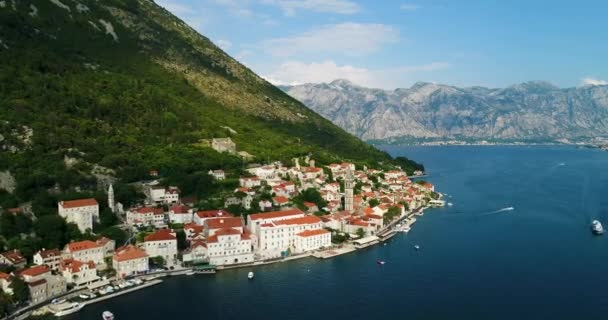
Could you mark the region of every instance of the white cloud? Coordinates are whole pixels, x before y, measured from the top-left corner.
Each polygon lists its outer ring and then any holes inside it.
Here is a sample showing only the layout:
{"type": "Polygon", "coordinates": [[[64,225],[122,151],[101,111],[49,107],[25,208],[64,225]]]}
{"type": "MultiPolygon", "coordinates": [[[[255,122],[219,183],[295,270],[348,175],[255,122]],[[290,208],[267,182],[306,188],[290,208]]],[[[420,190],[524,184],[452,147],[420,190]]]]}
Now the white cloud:
{"type": "Polygon", "coordinates": [[[252,55],[254,53],[251,51],[246,49],[239,52],[235,55],[235,59],[241,62],[244,62],[241,60],[243,60],[252,55]]]}
{"type": "Polygon", "coordinates": [[[298,10],[306,10],[325,13],[348,14],[352,14],[360,11],[359,5],[351,1],[345,0],[262,0],[262,3],[270,5],[278,6],[286,15],[291,16],[295,15],[298,10]]]}
{"type": "Polygon", "coordinates": [[[595,86],[604,85],[608,85],[608,81],[599,79],[591,78],[590,77],[582,79],[581,85],[591,85],[595,86]]]}
{"type": "Polygon", "coordinates": [[[189,6],[178,3],[172,0],[157,0],[156,3],[167,10],[178,16],[183,15],[192,14],[196,12],[190,7],[189,6]]]}
{"type": "Polygon", "coordinates": [[[406,86],[408,81],[413,82],[419,79],[414,78],[422,73],[436,71],[448,68],[452,65],[445,62],[436,62],[420,65],[404,66],[388,69],[372,69],[357,67],[349,65],[338,65],[334,61],[329,60],[322,62],[305,63],[297,61],[286,62],[269,72],[264,76],[268,81],[276,85],[293,85],[307,83],[327,83],[337,79],[346,79],[356,84],[368,87],[390,89],[406,86]]]}
{"type": "Polygon", "coordinates": [[[224,51],[229,49],[232,45],[232,43],[230,41],[221,39],[217,41],[216,40],[216,44],[224,51]]]}
{"type": "Polygon", "coordinates": [[[232,15],[240,17],[250,17],[254,16],[254,12],[248,8],[250,0],[213,0],[213,2],[217,4],[226,8],[232,15]]]}
{"type": "Polygon", "coordinates": [[[415,11],[421,8],[421,6],[420,5],[412,4],[402,4],[400,7],[401,10],[408,11],[415,11]]]}
{"type": "Polygon", "coordinates": [[[267,40],[261,43],[261,48],[266,52],[272,55],[285,57],[300,54],[325,53],[334,53],[343,54],[351,56],[363,56],[378,51],[383,45],[399,41],[399,32],[392,27],[381,24],[341,23],[343,24],[327,25],[294,36],[267,40]]]}

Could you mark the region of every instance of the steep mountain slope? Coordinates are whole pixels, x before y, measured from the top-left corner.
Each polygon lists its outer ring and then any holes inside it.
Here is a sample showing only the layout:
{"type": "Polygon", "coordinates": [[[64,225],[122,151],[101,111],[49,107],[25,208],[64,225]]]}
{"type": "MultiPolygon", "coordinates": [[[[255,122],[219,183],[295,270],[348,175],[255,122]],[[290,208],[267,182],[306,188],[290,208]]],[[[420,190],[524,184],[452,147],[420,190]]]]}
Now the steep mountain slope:
{"type": "Polygon", "coordinates": [[[366,140],[376,140],[400,142],[415,140],[439,140],[454,139],[468,141],[488,140],[497,141],[554,141],[560,139],[584,139],[608,135],[608,86],[590,86],[561,89],[544,82],[529,82],[502,89],[491,89],[480,87],[463,88],[429,83],[418,83],[410,88],[390,91],[360,87],[345,80],[338,80],[328,84],[308,84],[282,88],[288,93],[346,130],[366,140]]]}
{"type": "Polygon", "coordinates": [[[63,190],[75,185],[81,187],[92,184],[91,166],[98,164],[117,171],[117,175],[127,181],[145,178],[149,169],[159,169],[164,176],[178,180],[193,173],[220,167],[239,169],[245,164],[237,157],[216,153],[200,141],[216,137],[232,137],[238,149],[254,155],[257,161],[279,160],[288,161],[293,157],[312,153],[319,163],[348,159],[361,163],[391,162],[390,156],[358,140],[253,73],[170,13],[149,0],[0,0],[0,145],[0,171],[7,170],[17,179],[17,190],[25,198],[38,188],[63,190]]]}

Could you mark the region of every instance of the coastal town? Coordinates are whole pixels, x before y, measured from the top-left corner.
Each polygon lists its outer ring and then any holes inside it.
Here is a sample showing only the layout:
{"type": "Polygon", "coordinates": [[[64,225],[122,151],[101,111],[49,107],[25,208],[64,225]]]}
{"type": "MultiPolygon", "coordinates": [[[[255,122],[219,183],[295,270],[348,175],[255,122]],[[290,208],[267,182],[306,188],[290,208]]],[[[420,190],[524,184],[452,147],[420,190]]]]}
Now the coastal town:
{"type": "MultiPolygon", "coordinates": [[[[221,269],[247,267],[306,257],[325,259],[362,249],[387,240],[399,231],[407,231],[426,207],[444,205],[441,196],[430,183],[410,177],[397,167],[390,170],[379,170],[346,162],[317,166],[311,157],[294,158],[290,164],[278,162],[249,166],[238,178],[238,187],[223,199],[223,206],[210,210],[199,210],[192,198],[183,197],[178,187],[164,184],[160,178],[141,182],[139,186],[146,197],[143,201],[127,208],[115,200],[113,185],[109,184],[107,190],[107,207],[120,218],[120,225],[130,236],[123,244],[103,236],[93,240],[73,241],[60,248],[45,248],[28,257],[15,250],[0,253],[0,264],[10,266],[14,271],[10,273],[0,273],[0,285],[5,294],[13,294],[13,281],[23,282],[29,295],[26,310],[40,313],[49,312],[60,315],[76,312],[87,304],[144,287],[143,280],[155,284],[158,276],[188,274],[211,274],[221,269]],[[231,212],[235,208],[259,211],[251,214],[231,212]]],[[[57,214],[70,223],[75,224],[82,233],[91,232],[94,223],[100,219],[100,205],[94,197],[57,202],[57,214]]],[[[219,181],[230,178],[230,173],[217,169],[208,172],[209,176],[219,181]]],[[[412,177],[420,177],[425,174],[418,170],[412,177]]],[[[151,176],[159,176],[159,172],[151,172],[151,176]]],[[[15,207],[15,214],[23,214],[15,207]]],[[[222,148],[225,143],[218,143],[218,148],[222,148]]]]}

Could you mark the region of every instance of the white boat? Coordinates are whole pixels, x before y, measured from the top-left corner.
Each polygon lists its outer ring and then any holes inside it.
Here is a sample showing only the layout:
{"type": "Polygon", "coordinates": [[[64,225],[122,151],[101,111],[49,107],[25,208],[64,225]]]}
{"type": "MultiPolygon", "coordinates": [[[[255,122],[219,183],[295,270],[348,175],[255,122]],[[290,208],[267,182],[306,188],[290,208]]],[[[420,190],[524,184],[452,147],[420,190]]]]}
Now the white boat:
{"type": "Polygon", "coordinates": [[[414,245],[415,250],[419,250],[420,248],[420,246],[416,244],[417,245],[414,245]]]}
{"type": "Polygon", "coordinates": [[[80,294],[79,297],[80,298],[84,300],[86,300],[90,298],[87,294],[80,294]]]}
{"type": "Polygon", "coordinates": [[[448,206],[451,206],[454,205],[450,202],[447,203],[448,206]]]}
{"type": "Polygon", "coordinates": [[[194,271],[190,271],[185,274],[189,276],[196,274],[196,272],[194,271]]]}
{"type": "Polygon", "coordinates": [[[593,220],[591,224],[591,228],[593,233],[599,235],[604,233],[604,230],[602,224],[597,220],[593,220]]]}
{"type": "Polygon", "coordinates": [[[53,316],[59,317],[71,314],[79,311],[85,306],[83,303],[71,302],[62,302],[64,303],[60,303],[53,305],[49,306],[49,310],[55,315],[53,316]]]}
{"type": "Polygon", "coordinates": [[[114,314],[109,311],[104,311],[102,314],[102,319],[105,320],[114,320],[114,314]]]}
{"type": "Polygon", "coordinates": [[[252,271],[248,273],[248,279],[253,279],[254,278],[254,274],[252,271]]]}
{"type": "Polygon", "coordinates": [[[430,200],[429,203],[431,206],[436,207],[441,207],[445,206],[445,201],[441,200],[430,200]]]}

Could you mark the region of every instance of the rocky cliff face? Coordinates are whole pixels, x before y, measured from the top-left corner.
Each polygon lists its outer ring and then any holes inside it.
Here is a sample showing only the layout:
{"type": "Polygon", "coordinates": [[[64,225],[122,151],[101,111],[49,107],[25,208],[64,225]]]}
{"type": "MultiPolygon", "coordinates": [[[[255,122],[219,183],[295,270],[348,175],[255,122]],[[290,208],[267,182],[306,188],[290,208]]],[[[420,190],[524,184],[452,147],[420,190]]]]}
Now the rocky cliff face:
{"type": "Polygon", "coordinates": [[[553,141],[561,139],[584,139],[608,135],[608,86],[589,86],[561,89],[545,82],[528,82],[501,89],[492,89],[481,87],[460,88],[452,86],[428,83],[417,83],[410,88],[390,91],[360,87],[345,80],[337,80],[327,84],[308,84],[282,88],[288,93],[328,119],[350,132],[366,140],[397,141],[411,139],[445,140],[452,139],[469,141],[482,140],[507,141],[553,141]]]}

